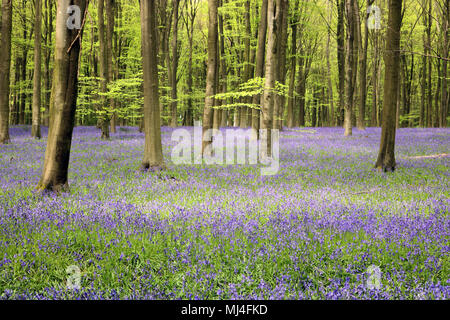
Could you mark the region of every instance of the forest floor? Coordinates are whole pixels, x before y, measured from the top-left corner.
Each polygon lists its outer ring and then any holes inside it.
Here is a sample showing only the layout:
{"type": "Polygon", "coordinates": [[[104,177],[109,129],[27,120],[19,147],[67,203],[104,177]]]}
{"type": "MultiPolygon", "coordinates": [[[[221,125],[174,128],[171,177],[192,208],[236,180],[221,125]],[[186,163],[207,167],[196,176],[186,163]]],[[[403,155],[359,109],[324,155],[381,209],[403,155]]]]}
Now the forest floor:
{"type": "Polygon", "coordinates": [[[171,149],[177,142],[171,141],[172,129],[164,127],[162,139],[167,171],[157,174],[143,173],[138,170],[143,155],[144,137],[135,127],[120,128],[110,141],[100,141],[97,128],[75,127],[69,172],[70,193],[41,195],[34,191],[40,177],[46,143],[46,129],[42,140],[37,141],[29,137],[30,127],[12,127],[12,144],[0,147],[0,298],[49,299],[79,298],[84,299],[377,299],[450,299],[449,218],[450,129],[398,129],[396,143],[397,169],[392,174],[373,170],[379,144],[380,128],[355,129],[352,137],[344,137],[342,128],[296,128],[282,131],[280,142],[280,170],[274,176],[260,176],[261,165],[176,165],[170,161],[171,149]]]}

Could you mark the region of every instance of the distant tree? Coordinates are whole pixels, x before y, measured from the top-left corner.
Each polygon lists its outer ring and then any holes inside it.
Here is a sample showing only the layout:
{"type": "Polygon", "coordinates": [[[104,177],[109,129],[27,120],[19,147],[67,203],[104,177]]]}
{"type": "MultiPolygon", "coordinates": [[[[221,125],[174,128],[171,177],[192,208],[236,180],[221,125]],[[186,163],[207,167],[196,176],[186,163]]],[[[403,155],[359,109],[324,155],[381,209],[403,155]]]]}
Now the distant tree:
{"type": "Polygon", "coordinates": [[[9,129],[9,112],[10,78],[11,48],[12,13],[12,0],[2,0],[1,23],[1,37],[0,44],[1,42],[0,57],[0,144],[6,144],[10,142],[9,129]]]}
{"type": "Polygon", "coordinates": [[[396,166],[394,150],[395,146],[396,122],[396,116],[397,98],[399,82],[400,52],[400,33],[402,18],[402,0],[390,0],[389,7],[389,13],[386,40],[386,46],[384,58],[385,64],[384,92],[385,94],[383,106],[381,139],[378,157],[375,166],[378,169],[386,171],[394,171],[396,166]]]}
{"type": "MultiPolygon", "coordinates": [[[[75,120],[75,115],[77,103],[78,69],[79,56],[81,45],[81,33],[82,29],[78,30],[74,28],[69,29],[67,25],[68,14],[67,13],[69,2],[65,0],[57,0],[57,6],[55,44],[56,45],[55,54],[54,84],[52,88],[52,94],[54,101],[50,107],[50,124],[44,163],[41,179],[38,185],[38,189],[58,191],[68,187],[68,181],[67,177],[73,129],[75,120]]],[[[87,0],[73,0],[72,4],[80,7],[81,19],[85,16],[86,4],[87,0]]]]}

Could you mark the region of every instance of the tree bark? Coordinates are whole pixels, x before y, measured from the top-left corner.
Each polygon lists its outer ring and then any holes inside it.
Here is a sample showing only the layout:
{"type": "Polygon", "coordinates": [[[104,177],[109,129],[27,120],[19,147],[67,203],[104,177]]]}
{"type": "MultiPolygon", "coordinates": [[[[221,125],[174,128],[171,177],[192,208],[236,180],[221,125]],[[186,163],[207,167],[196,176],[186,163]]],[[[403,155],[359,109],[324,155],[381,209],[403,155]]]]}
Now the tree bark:
{"type": "Polygon", "coordinates": [[[39,139],[41,138],[40,120],[41,94],[41,21],[42,11],[41,0],[35,0],[35,25],[34,54],[34,65],[33,88],[32,113],[32,128],[31,133],[32,137],[39,139]]]}
{"type": "Polygon", "coordinates": [[[290,23],[292,31],[291,40],[291,66],[289,82],[288,107],[287,105],[287,127],[290,128],[294,127],[294,107],[295,99],[294,95],[295,87],[295,81],[297,62],[296,54],[297,44],[297,36],[298,12],[297,14],[299,2],[295,1],[294,13],[291,19],[291,23],[290,23]]]}
{"type": "Polygon", "coordinates": [[[207,75],[206,81],[205,102],[203,114],[203,123],[202,156],[208,155],[209,157],[212,153],[211,145],[212,141],[212,136],[211,132],[212,126],[212,107],[214,104],[214,86],[216,77],[217,65],[217,53],[218,31],[218,0],[208,0],[208,14],[209,18],[208,27],[208,52],[207,75]]]}
{"type": "Polygon", "coordinates": [[[10,142],[9,129],[9,117],[10,111],[9,106],[10,84],[10,75],[11,53],[11,42],[12,20],[12,0],[2,0],[1,23],[1,35],[0,66],[0,144],[6,144],[10,142]]]}
{"type": "MultiPolygon", "coordinates": [[[[81,45],[81,39],[79,36],[79,30],[67,28],[66,22],[67,18],[67,9],[70,2],[63,0],[58,0],[57,5],[55,45],[55,60],[53,94],[55,104],[51,104],[51,110],[50,125],[45,156],[44,166],[41,178],[37,189],[58,191],[69,186],[67,177],[73,129],[75,118],[77,96],[78,68],[79,56],[81,45]]],[[[82,18],[85,16],[86,0],[75,0],[71,2],[80,8],[82,18]]]]}
{"type": "MultiPolygon", "coordinates": [[[[99,36],[99,65],[100,87],[100,92],[104,94],[107,92],[107,85],[109,81],[108,62],[108,51],[107,44],[105,40],[104,8],[104,1],[110,1],[108,0],[98,0],[98,30],[99,36]]],[[[107,100],[104,96],[100,96],[100,116],[101,139],[106,140],[110,138],[109,127],[109,117],[106,104],[107,104],[107,100]]]]}
{"type": "Polygon", "coordinates": [[[273,123],[274,90],[275,86],[277,62],[278,55],[277,48],[277,40],[279,27],[281,3],[281,0],[268,0],[268,9],[267,13],[268,29],[268,37],[266,53],[267,53],[265,76],[265,82],[263,98],[262,113],[262,124],[261,128],[263,131],[263,135],[261,141],[261,153],[262,157],[270,157],[272,154],[272,147],[271,138],[273,123]]]}
{"type": "Polygon", "coordinates": [[[380,146],[375,168],[386,171],[394,171],[396,165],[394,152],[396,127],[395,122],[397,98],[399,82],[400,48],[400,34],[402,14],[402,0],[391,0],[389,4],[388,26],[387,29],[385,57],[384,55],[385,65],[384,94],[385,94],[383,105],[382,128],[380,146]]]}
{"type": "Polygon", "coordinates": [[[178,32],[179,4],[180,0],[173,0],[173,16],[174,14],[173,23],[172,46],[172,57],[170,73],[171,97],[172,101],[171,102],[171,120],[170,124],[173,129],[177,126],[177,85],[178,81],[177,77],[178,63],[179,58],[178,49],[178,32]]]}
{"type": "MultiPolygon", "coordinates": [[[[105,0],[105,8],[107,20],[106,35],[106,55],[107,63],[108,83],[114,80],[114,65],[113,61],[114,59],[113,46],[114,26],[115,22],[114,9],[114,0],[105,0]]],[[[116,122],[115,101],[114,97],[109,99],[110,108],[112,111],[110,118],[110,133],[116,133],[116,122]]]]}
{"type": "MultiPolygon", "coordinates": [[[[262,0],[260,15],[260,19],[258,29],[258,43],[257,47],[256,58],[255,77],[263,78],[264,74],[264,65],[266,44],[267,24],[267,18],[268,0],[262,0]]],[[[256,109],[252,109],[252,128],[254,133],[256,133],[256,137],[252,138],[259,138],[260,118],[261,110],[256,109]]],[[[256,95],[252,97],[252,104],[256,105],[261,103],[261,95],[256,95]]]]}
{"type": "Polygon", "coordinates": [[[163,159],[161,137],[160,111],[159,106],[159,93],[158,70],[156,38],[156,13],[154,1],[140,1],[141,34],[143,62],[144,88],[144,120],[145,142],[144,157],[141,166],[142,170],[154,171],[163,169],[165,167],[163,159]]]}
{"type": "Polygon", "coordinates": [[[345,109],[344,122],[344,135],[347,136],[352,135],[352,117],[353,107],[354,79],[354,56],[355,26],[354,17],[355,19],[354,6],[354,0],[346,0],[347,29],[346,59],[346,83],[345,109]]]}
{"type": "Polygon", "coordinates": [[[338,21],[337,28],[337,50],[338,72],[338,82],[339,104],[339,112],[337,117],[339,126],[343,125],[344,120],[345,100],[345,41],[344,18],[345,4],[345,0],[337,0],[338,21]]]}
{"type": "Polygon", "coordinates": [[[443,66],[442,73],[441,99],[440,120],[440,127],[447,127],[447,118],[449,101],[448,96],[448,81],[447,77],[448,73],[448,61],[445,59],[448,59],[449,37],[450,11],[450,0],[445,0],[442,9],[442,16],[443,26],[442,30],[443,34],[443,56],[444,60],[442,62],[443,66]]]}

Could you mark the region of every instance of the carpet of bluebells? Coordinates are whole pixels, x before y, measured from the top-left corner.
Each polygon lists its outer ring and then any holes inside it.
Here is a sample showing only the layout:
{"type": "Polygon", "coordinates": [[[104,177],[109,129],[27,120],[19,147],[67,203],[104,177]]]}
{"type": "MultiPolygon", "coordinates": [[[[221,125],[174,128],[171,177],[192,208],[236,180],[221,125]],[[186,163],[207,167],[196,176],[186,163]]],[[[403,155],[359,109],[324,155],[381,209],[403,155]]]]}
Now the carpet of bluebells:
{"type": "Polygon", "coordinates": [[[174,165],[170,159],[171,149],[177,142],[171,141],[172,129],[163,127],[163,148],[168,170],[159,174],[139,172],[145,137],[133,127],[121,127],[110,141],[101,141],[98,129],[89,127],[75,127],[69,174],[70,192],[57,195],[36,193],[35,189],[41,174],[47,134],[40,142],[30,138],[30,127],[12,127],[12,144],[0,147],[0,299],[450,299],[450,226],[449,207],[450,129],[398,129],[396,143],[397,170],[392,174],[373,170],[379,144],[380,128],[355,129],[352,137],[344,137],[342,128],[304,128],[286,129],[280,135],[280,171],[274,176],[260,176],[261,165],[174,165]],[[76,265],[81,271],[81,288],[67,288],[67,266],[76,265]],[[381,270],[381,284],[377,289],[367,285],[370,276],[367,270],[372,264],[381,270]]]}

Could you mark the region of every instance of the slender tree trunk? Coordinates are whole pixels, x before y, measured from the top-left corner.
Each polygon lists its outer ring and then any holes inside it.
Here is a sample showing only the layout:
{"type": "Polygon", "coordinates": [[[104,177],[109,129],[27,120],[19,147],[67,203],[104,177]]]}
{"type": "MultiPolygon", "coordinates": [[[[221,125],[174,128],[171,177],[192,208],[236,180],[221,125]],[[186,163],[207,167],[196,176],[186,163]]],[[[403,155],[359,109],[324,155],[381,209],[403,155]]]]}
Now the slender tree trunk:
{"type": "MultiPolygon", "coordinates": [[[[333,94],[332,77],[330,57],[330,48],[331,34],[331,30],[332,29],[328,28],[327,36],[326,49],[327,74],[328,93],[328,97],[330,113],[331,117],[329,125],[336,125],[335,122],[334,98],[333,94]]],[[[327,2],[327,9],[329,12],[329,17],[328,18],[331,24],[332,18],[332,5],[330,0],[328,1],[327,2]]]]}
{"type": "Polygon", "coordinates": [[[212,140],[212,136],[211,132],[212,126],[212,107],[214,104],[214,85],[216,77],[217,65],[217,53],[218,31],[218,0],[208,0],[208,11],[209,15],[208,30],[208,52],[207,75],[206,82],[205,103],[203,115],[203,128],[202,151],[203,156],[207,155],[210,156],[212,152],[211,146],[212,140]]]}
{"type": "Polygon", "coordinates": [[[12,0],[2,0],[1,23],[1,35],[0,66],[0,145],[10,143],[9,128],[9,116],[10,112],[9,107],[10,83],[11,46],[12,16],[12,0]]]}
{"type": "Polygon", "coordinates": [[[170,73],[171,97],[172,100],[171,105],[171,127],[173,128],[177,126],[177,85],[178,81],[177,77],[178,63],[179,58],[178,49],[178,30],[179,4],[180,0],[173,0],[173,7],[174,5],[173,12],[174,16],[173,21],[172,46],[172,60],[170,73]]]}
{"type": "MultiPolygon", "coordinates": [[[[431,57],[427,57],[428,67],[428,72],[427,74],[428,78],[427,83],[428,81],[427,104],[427,127],[432,127],[432,111],[433,107],[432,102],[432,64],[431,57]]],[[[428,20],[427,18],[428,23],[426,31],[427,45],[428,50],[427,51],[429,55],[431,51],[431,38],[432,18],[433,20],[432,13],[432,0],[428,0],[428,20]]]]}
{"type": "Polygon", "coordinates": [[[354,22],[355,15],[354,10],[354,0],[346,0],[347,28],[347,36],[346,59],[346,88],[345,107],[344,128],[345,130],[344,135],[347,136],[352,135],[352,117],[353,107],[354,77],[353,78],[354,59],[355,23],[354,22]]]}
{"type": "MultiPolygon", "coordinates": [[[[243,83],[247,82],[251,78],[250,71],[250,41],[251,35],[250,12],[250,0],[245,0],[245,27],[244,50],[244,74],[242,79],[243,83]]],[[[248,119],[249,108],[246,106],[241,106],[240,109],[240,115],[239,113],[240,119],[239,124],[241,128],[248,128],[247,118],[248,119]]],[[[249,101],[247,97],[242,98],[242,102],[246,103],[249,101]]]]}
{"type": "Polygon", "coordinates": [[[378,98],[378,65],[379,67],[378,58],[378,33],[374,31],[373,35],[374,39],[373,50],[373,71],[372,76],[373,96],[372,100],[371,119],[371,126],[376,128],[377,124],[377,120],[378,98]]]}
{"type": "MultiPolygon", "coordinates": [[[[264,62],[266,45],[267,23],[267,18],[268,0],[262,0],[261,8],[260,13],[260,20],[258,28],[258,45],[257,47],[256,58],[255,77],[263,78],[264,74],[264,62]]],[[[252,125],[253,133],[258,136],[252,138],[259,138],[260,119],[260,115],[261,111],[257,109],[252,109],[252,125]]],[[[252,97],[252,105],[261,104],[261,95],[256,95],[252,97]]]]}
{"type": "MultiPolygon", "coordinates": [[[[67,177],[73,129],[75,118],[77,96],[78,70],[79,55],[81,46],[81,38],[78,37],[79,30],[67,28],[67,9],[70,2],[63,0],[58,0],[57,5],[55,47],[55,61],[53,93],[54,100],[54,104],[51,103],[51,114],[49,131],[45,156],[44,166],[41,178],[37,189],[58,191],[69,186],[67,177]]],[[[86,0],[73,0],[72,3],[80,8],[82,18],[85,16],[86,0]]]]}
{"type": "Polygon", "coordinates": [[[156,33],[157,17],[156,19],[155,1],[140,1],[140,12],[141,24],[143,65],[144,85],[144,117],[145,145],[143,161],[140,167],[144,170],[154,171],[163,169],[165,166],[163,159],[161,137],[159,99],[158,66],[157,58],[156,33]]]}
{"type": "Polygon", "coordinates": [[[34,54],[34,65],[33,88],[32,113],[32,129],[31,133],[32,137],[39,139],[41,138],[40,121],[41,94],[41,18],[42,14],[41,12],[42,8],[41,4],[41,0],[35,0],[35,25],[34,54]]]}
{"type": "MultiPolygon", "coordinates": [[[[365,125],[366,102],[367,94],[367,56],[369,32],[368,31],[368,21],[369,15],[366,13],[364,21],[364,44],[362,49],[360,63],[361,61],[360,68],[360,98],[358,120],[358,129],[364,129],[365,125]]],[[[367,0],[367,9],[372,5],[374,0],[367,0]]]]}
{"type": "Polygon", "coordinates": [[[443,44],[443,56],[444,60],[442,62],[443,66],[442,75],[441,98],[440,121],[440,127],[446,127],[447,125],[448,103],[448,81],[447,77],[448,73],[448,61],[445,59],[448,59],[449,37],[450,11],[450,0],[444,0],[443,9],[442,7],[443,26],[442,30],[444,39],[443,44]]]}
{"type": "MultiPolygon", "coordinates": [[[[225,49],[224,26],[224,22],[223,13],[218,16],[219,31],[220,35],[220,41],[219,45],[220,49],[220,68],[221,76],[220,76],[222,83],[222,87],[221,91],[224,93],[228,92],[227,91],[227,69],[225,53],[225,49]]],[[[222,127],[226,127],[227,125],[228,111],[224,108],[221,113],[222,114],[221,118],[221,122],[220,126],[222,127]]],[[[224,0],[221,0],[221,4],[222,6],[223,1],[224,0]]]]}
{"type": "Polygon", "coordinates": [[[271,138],[273,123],[274,90],[275,86],[277,62],[278,55],[277,48],[277,41],[280,18],[281,0],[268,0],[268,10],[267,14],[268,24],[268,37],[266,54],[267,53],[265,77],[265,82],[263,98],[262,115],[262,124],[261,129],[263,130],[261,140],[261,153],[262,157],[270,157],[272,154],[272,138],[271,138]]]}
{"type": "Polygon", "coordinates": [[[295,1],[294,13],[291,19],[291,27],[292,31],[291,40],[291,66],[289,82],[288,106],[287,109],[287,127],[290,128],[294,127],[294,105],[295,99],[294,95],[295,87],[296,65],[297,59],[295,54],[297,47],[297,36],[298,12],[297,14],[299,2],[295,1]]]}
{"type": "Polygon", "coordinates": [[[390,0],[389,7],[388,23],[386,39],[385,64],[386,67],[384,85],[384,93],[385,95],[383,108],[382,127],[380,147],[377,160],[375,166],[378,169],[386,171],[393,171],[396,165],[394,149],[395,147],[395,132],[396,134],[395,117],[399,80],[400,50],[400,39],[402,0],[390,0]]]}
{"type": "MultiPolygon", "coordinates": [[[[105,0],[105,8],[107,21],[106,34],[106,55],[107,63],[108,83],[114,79],[114,65],[113,61],[114,56],[113,49],[114,23],[115,25],[114,6],[114,0],[105,0]]],[[[116,133],[116,121],[115,102],[115,98],[110,98],[109,101],[110,108],[112,111],[111,115],[110,120],[111,133],[116,133]]]]}
{"type": "MultiPolygon", "coordinates": [[[[98,0],[98,16],[99,50],[99,65],[100,87],[100,93],[107,93],[107,85],[109,81],[108,62],[108,51],[107,44],[105,41],[105,35],[104,12],[104,1],[110,1],[108,0],[98,0]]],[[[101,96],[100,99],[100,117],[101,139],[106,140],[110,138],[109,129],[109,117],[108,112],[106,106],[107,102],[105,97],[101,96]]]]}
{"type": "MultiPolygon", "coordinates": [[[[277,53],[278,59],[277,64],[276,79],[280,84],[284,85],[286,76],[286,54],[288,38],[287,31],[288,23],[287,25],[289,4],[287,0],[281,0],[280,5],[281,3],[279,22],[279,28],[281,28],[281,32],[277,39],[277,53]]],[[[276,94],[274,100],[274,119],[273,126],[275,129],[282,130],[282,120],[284,112],[285,100],[285,96],[276,94]]]]}
{"type": "Polygon", "coordinates": [[[337,49],[338,71],[338,83],[339,103],[338,124],[339,126],[343,125],[344,120],[345,100],[345,28],[344,20],[345,2],[347,0],[337,0],[338,21],[337,28],[337,49]]]}

